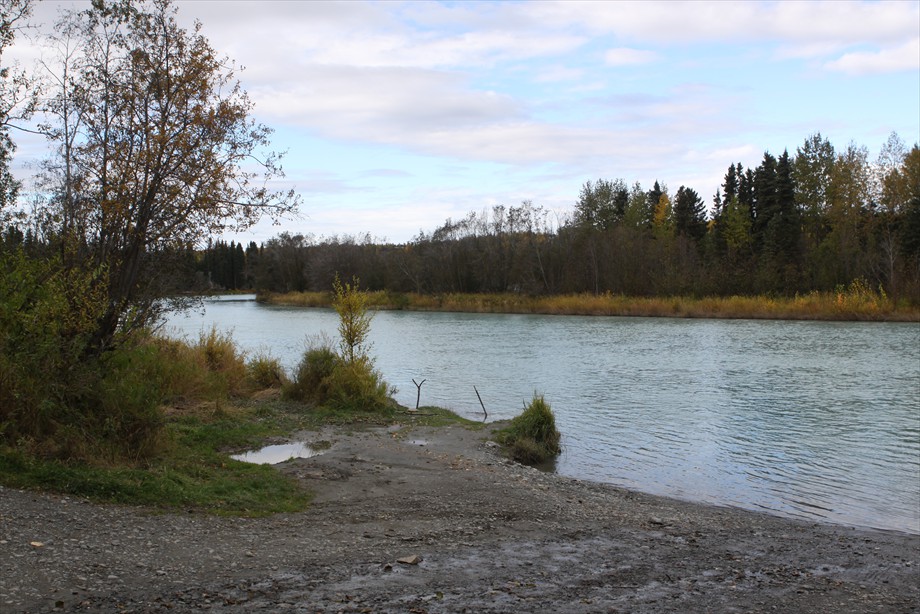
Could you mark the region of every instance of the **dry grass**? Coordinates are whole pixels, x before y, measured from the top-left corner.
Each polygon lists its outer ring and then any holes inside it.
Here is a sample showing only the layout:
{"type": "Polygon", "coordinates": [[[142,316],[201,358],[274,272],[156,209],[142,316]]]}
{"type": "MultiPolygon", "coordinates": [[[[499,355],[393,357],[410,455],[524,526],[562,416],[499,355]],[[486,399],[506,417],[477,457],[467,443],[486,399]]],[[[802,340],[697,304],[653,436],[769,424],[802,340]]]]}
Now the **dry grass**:
{"type": "MultiPolygon", "coordinates": [[[[848,286],[839,288],[834,292],[814,292],[793,297],[753,296],[709,297],[696,298],[679,296],[657,297],[631,297],[619,294],[577,294],[546,296],[531,296],[516,294],[468,294],[452,293],[429,295],[371,292],[370,304],[379,309],[403,309],[425,311],[449,311],[475,313],[525,313],[559,315],[592,315],[701,318],[865,321],[895,321],[920,322],[920,306],[893,303],[882,291],[873,290],[864,282],[857,280],[848,286]]],[[[329,306],[328,296],[321,293],[295,293],[266,297],[266,301],[277,304],[311,306],[329,306]],[[304,294],[312,297],[327,296],[326,304],[319,304],[315,298],[303,299],[304,294]]]]}

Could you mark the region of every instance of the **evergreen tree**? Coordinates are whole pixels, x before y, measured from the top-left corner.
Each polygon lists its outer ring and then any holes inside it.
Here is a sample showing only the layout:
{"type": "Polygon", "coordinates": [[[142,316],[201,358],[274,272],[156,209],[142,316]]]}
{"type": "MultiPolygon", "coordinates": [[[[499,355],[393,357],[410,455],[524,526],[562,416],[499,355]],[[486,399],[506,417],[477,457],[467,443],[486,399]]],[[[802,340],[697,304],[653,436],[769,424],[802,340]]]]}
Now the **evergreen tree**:
{"type": "Polygon", "coordinates": [[[795,187],[792,175],[792,164],[787,151],[783,152],[776,165],[774,202],[775,209],[765,231],[765,249],[772,258],[783,281],[783,289],[788,290],[794,279],[800,259],[800,248],[799,250],[801,228],[799,212],[795,202],[795,187]]]}
{"type": "Polygon", "coordinates": [[[662,188],[657,180],[654,183],[653,188],[646,193],[646,209],[645,226],[651,228],[654,224],[655,214],[660,204],[662,195],[666,194],[667,190],[666,187],[662,188]]]}
{"type": "Polygon", "coordinates": [[[730,164],[727,171],[722,184],[724,202],[728,202],[739,194],[739,175],[741,172],[741,166],[739,162],[737,170],[733,164],[730,164]]]}
{"type": "Polygon", "coordinates": [[[762,247],[766,229],[777,210],[776,175],[776,158],[766,151],[763,160],[754,172],[754,179],[752,188],[753,200],[752,206],[753,224],[752,228],[756,245],[762,247]]]}
{"type": "Polygon", "coordinates": [[[706,216],[705,205],[695,190],[681,186],[677,193],[673,211],[675,230],[677,234],[686,236],[696,241],[701,240],[706,232],[706,216]]]}

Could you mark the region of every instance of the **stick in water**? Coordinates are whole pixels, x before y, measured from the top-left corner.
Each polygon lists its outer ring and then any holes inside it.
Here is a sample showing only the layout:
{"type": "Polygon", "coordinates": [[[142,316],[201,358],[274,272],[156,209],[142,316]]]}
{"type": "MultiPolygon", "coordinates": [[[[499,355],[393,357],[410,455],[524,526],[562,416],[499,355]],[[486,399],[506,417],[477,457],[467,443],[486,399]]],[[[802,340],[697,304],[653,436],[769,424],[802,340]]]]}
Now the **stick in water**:
{"type": "Polygon", "coordinates": [[[414,377],[412,380],[413,382],[417,387],[417,397],[416,408],[414,409],[419,410],[420,394],[421,386],[425,383],[426,379],[423,379],[420,383],[415,381],[414,377]]]}
{"type": "Polygon", "coordinates": [[[483,422],[484,420],[484,423],[487,419],[488,415],[486,409],[476,386],[474,384],[474,390],[476,393],[483,410],[484,416],[483,422]]]}

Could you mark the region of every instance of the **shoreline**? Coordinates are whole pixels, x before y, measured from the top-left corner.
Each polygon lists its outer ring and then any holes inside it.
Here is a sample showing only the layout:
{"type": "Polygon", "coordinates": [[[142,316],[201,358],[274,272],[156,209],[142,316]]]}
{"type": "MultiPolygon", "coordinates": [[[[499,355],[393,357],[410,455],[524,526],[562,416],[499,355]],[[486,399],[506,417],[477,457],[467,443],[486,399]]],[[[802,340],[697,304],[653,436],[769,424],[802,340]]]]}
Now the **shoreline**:
{"type": "MultiPolygon", "coordinates": [[[[549,296],[529,296],[514,294],[450,294],[426,295],[380,291],[367,291],[368,305],[371,309],[390,310],[537,315],[556,315],[725,319],[851,322],[892,322],[913,323],[920,322],[920,306],[894,306],[884,296],[840,293],[813,293],[789,298],[760,296],[707,297],[697,298],[687,296],[637,297],[609,294],[584,294],[549,296]]],[[[256,294],[257,303],[293,307],[331,307],[331,296],[324,292],[290,292],[285,294],[265,293],[256,294]]]]}
{"type": "Polygon", "coordinates": [[[544,473],[505,460],[483,432],[454,427],[403,427],[382,428],[330,427],[303,435],[313,441],[330,441],[333,445],[321,455],[288,461],[278,466],[315,494],[307,511],[252,520],[94,504],[58,496],[0,488],[0,606],[6,611],[188,612],[206,609],[222,612],[286,609],[301,612],[508,612],[705,611],[910,612],[920,604],[920,535],[803,521],[733,508],[648,495],[608,485],[544,473]]]}

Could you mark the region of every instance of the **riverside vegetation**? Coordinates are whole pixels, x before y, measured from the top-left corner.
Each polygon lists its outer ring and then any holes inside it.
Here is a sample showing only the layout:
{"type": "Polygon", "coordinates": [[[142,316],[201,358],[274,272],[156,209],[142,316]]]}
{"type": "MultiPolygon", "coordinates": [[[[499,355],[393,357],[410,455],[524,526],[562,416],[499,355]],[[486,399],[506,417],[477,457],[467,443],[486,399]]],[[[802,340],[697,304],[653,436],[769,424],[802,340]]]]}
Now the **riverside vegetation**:
{"type": "MultiPolygon", "coordinates": [[[[791,297],[775,295],[710,297],[674,296],[651,297],[629,296],[607,292],[600,294],[587,293],[549,296],[533,296],[516,293],[480,294],[447,293],[434,295],[377,291],[367,293],[369,305],[379,309],[484,313],[512,313],[562,315],[646,316],[653,317],[722,318],[863,321],[920,321],[920,306],[892,300],[882,288],[873,288],[862,278],[828,292],[815,291],[791,297]]],[[[333,297],[329,292],[260,293],[256,298],[263,303],[307,307],[329,307],[333,297]]]]}
{"type": "MultiPolygon", "coordinates": [[[[145,334],[117,348],[91,371],[81,373],[80,380],[93,383],[74,390],[62,390],[63,383],[27,377],[27,372],[7,370],[4,390],[10,393],[0,413],[0,483],[10,487],[37,488],[88,497],[92,500],[210,511],[219,514],[256,516],[304,509],[311,497],[291,478],[270,467],[233,460],[229,454],[258,446],[267,439],[331,424],[387,424],[399,417],[418,426],[461,424],[475,429],[481,426],[440,408],[426,407],[420,413],[407,412],[390,397],[393,391],[374,367],[367,342],[370,325],[366,295],[355,278],[351,283],[335,282],[333,304],[340,316],[338,350],[326,336],[309,345],[291,380],[277,361],[264,353],[246,359],[235,346],[230,336],[213,329],[192,343],[145,334]],[[30,397],[34,405],[26,407],[18,400],[30,397]]],[[[558,444],[552,413],[540,399],[539,411],[524,410],[525,422],[511,424],[524,438],[523,444],[509,433],[499,438],[521,462],[536,462],[539,458],[521,454],[518,450],[537,448],[534,421],[548,418],[558,444]]]]}

